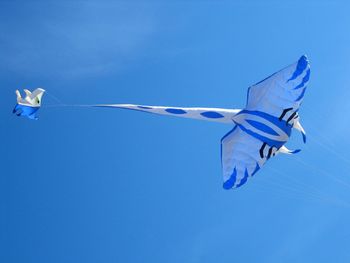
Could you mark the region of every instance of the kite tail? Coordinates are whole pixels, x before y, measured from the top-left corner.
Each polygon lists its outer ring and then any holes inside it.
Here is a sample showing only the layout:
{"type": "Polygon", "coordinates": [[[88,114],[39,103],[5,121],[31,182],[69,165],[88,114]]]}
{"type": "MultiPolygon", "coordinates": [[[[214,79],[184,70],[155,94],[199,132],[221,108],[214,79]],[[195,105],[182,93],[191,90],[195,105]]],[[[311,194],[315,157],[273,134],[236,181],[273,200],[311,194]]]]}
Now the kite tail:
{"type": "Polygon", "coordinates": [[[191,107],[179,107],[157,106],[140,105],[132,104],[67,104],[62,102],[62,101],[52,94],[47,92],[47,94],[58,104],[50,105],[45,105],[44,108],[53,107],[96,107],[113,108],[133,110],[145,112],[162,115],[173,116],[195,119],[210,121],[215,122],[228,123],[233,124],[232,118],[239,112],[242,110],[238,109],[231,109],[213,108],[191,107]]]}
{"type": "Polygon", "coordinates": [[[115,108],[133,110],[163,115],[180,117],[211,121],[216,122],[228,123],[233,124],[232,118],[241,110],[237,109],[232,109],[210,108],[199,108],[195,107],[187,108],[178,107],[156,106],[141,105],[129,104],[99,104],[97,105],[91,105],[92,107],[96,107],[115,108]]]}

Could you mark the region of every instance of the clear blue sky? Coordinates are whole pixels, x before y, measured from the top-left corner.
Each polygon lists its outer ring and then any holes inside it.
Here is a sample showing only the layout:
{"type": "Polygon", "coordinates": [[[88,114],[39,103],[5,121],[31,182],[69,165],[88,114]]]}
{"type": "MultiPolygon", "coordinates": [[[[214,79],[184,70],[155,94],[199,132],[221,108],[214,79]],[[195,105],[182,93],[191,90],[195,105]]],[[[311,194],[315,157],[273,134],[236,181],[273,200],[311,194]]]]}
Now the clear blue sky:
{"type": "MultiPolygon", "coordinates": [[[[0,225],[0,262],[9,263],[113,262],[134,263],[257,262],[261,263],[350,262],[350,173],[349,149],[350,75],[350,4],[346,1],[243,1],[140,1],[136,2],[88,1],[67,2],[27,1],[0,1],[0,116],[1,120],[0,225]],[[244,108],[248,86],[298,59],[303,53],[308,55],[312,69],[310,84],[300,111],[301,120],[308,134],[308,144],[302,145],[301,135],[294,133],[288,147],[304,149],[296,156],[277,156],[241,189],[229,191],[223,190],[220,162],[220,139],[231,127],[226,125],[110,109],[41,108],[38,122],[16,117],[11,114],[15,101],[15,89],[42,87],[65,103],[134,103],[156,105],[244,108]]],[[[45,96],[44,105],[57,104],[51,97],[45,96]]]]}

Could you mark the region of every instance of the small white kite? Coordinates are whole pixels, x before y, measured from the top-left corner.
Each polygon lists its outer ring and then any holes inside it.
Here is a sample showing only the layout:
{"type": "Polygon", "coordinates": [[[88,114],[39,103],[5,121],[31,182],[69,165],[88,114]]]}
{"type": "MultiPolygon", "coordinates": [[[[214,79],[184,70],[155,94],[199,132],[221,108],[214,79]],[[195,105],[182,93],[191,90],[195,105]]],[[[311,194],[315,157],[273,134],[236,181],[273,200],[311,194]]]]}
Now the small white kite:
{"type": "Polygon", "coordinates": [[[17,99],[17,103],[14,109],[13,108],[13,113],[17,115],[18,116],[25,116],[31,119],[37,120],[39,118],[35,115],[41,106],[41,99],[45,91],[45,90],[39,88],[35,90],[34,90],[32,94],[28,89],[24,89],[26,96],[23,100],[20,93],[17,89],[16,91],[17,99]]]}
{"type": "MultiPolygon", "coordinates": [[[[310,66],[306,56],[302,56],[298,61],[275,73],[263,80],[248,88],[246,108],[242,109],[200,108],[188,108],[126,104],[110,104],[90,105],[94,107],[105,107],[135,110],[157,114],[174,116],[219,122],[223,123],[234,124],[234,128],[221,139],[221,160],[223,172],[223,185],[224,189],[238,188],[247,182],[248,178],[253,176],[264,164],[269,159],[279,153],[292,154],[299,152],[301,150],[288,150],[285,145],[291,135],[292,127],[302,133],[304,142],[306,142],[305,132],[299,121],[298,111],[304,96],[310,76],[310,66]]],[[[30,110],[22,109],[22,115],[36,118],[30,110]]],[[[26,104],[18,102],[16,108],[26,104]]],[[[41,93],[37,104],[40,106],[41,93]]]]}

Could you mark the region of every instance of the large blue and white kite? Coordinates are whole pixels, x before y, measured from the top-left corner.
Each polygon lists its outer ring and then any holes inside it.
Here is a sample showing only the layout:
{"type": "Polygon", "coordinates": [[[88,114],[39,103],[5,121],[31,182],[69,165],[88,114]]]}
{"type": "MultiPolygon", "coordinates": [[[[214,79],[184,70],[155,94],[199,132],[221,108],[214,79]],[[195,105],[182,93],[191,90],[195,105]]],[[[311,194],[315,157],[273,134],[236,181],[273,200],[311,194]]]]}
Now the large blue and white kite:
{"type": "Polygon", "coordinates": [[[297,62],[275,73],[263,80],[248,88],[246,108],[242,109],[198,108],[191,108],[156,106],[139,105],[131,104],[108,104],[92,105],[95,107],[104,107],[128,109],[164,115],[176,116],[232,124],[234,124],[234,128],[221,139],[221,160],[223,172],[223,185],[224,189],[238,188],[247,182],[248,178],[253,176],[265,163],[269,159],[279,153],[290,154],[296,153],[301,150],[288,150],[285,145],[291,135],[292,127],[302,133],[304,142],[306,141],[305,132],[299,121],[298,111],[303,99],[310,76],[310,66],[306,56],[302,56],[297,62]]]}

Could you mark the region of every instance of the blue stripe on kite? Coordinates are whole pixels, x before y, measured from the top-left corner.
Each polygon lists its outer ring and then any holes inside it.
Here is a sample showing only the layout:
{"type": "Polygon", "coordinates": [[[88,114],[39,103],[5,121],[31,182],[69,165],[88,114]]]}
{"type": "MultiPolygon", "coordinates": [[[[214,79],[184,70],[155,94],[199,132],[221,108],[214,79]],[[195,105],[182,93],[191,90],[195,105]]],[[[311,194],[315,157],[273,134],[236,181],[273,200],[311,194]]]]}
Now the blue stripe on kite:
{"type": "Polygon", "coordinates": [[[306,135],[307,134],[303,133],[302,132],[303,142],[306,143],[306,135]]]}
{"type": "Polygon", "coordinates": [[[186,114],[187,112],[181,109],[169,108],[165,109],[166,112],[174,114],[186,114]]]}
{"type": "Polygon", "coordinates": [[[310,70],[309,68],[306,74],[302,80],[302,81],[299,85],[294,88],[294,90],[301,88],[309,81],[310,75],[310,70]]]}
{"type": "Polygon", "coordinates": [[[307,88],[304,88],[299,97],[295,100],[296,102],[300,100],[304,97],[306,89],[307,88]]]}
{"type": "Polygon", "coordinates": [[[137,107],[141,109],[152,109],[152,107],[147,106],[143,106],[139,105],[137,107]]]}
{"type": "Polygon", "coordinates": [[[244,176],[241,180],[240,183],[236,185],[236,188],[238,188],[247,182],[248,176],[248,172],[246,167],[244,176]]]}
{"type": "Polygon", "coordinates": [[[200,113],[200,115],[204,116],[204,117],[216,119],[218,118],[222,118],[225,117],[221,114],[217,112],[213,111],[208,111],[200,113]]]}
{"type": "Polygon", "coordinates": [[[253,120],[247,120],[249,119],[245,120],[254,127],[257,128],[257,129],[270,134],[273,135],[278,135],[276,136],[280,135],[273,130],[273,129],[268,126],[264,124],[253,120]]]}
{"type": "Polygon", "coordinates": [[[282,130],[289,136],[290,136],[292,126],[289,124],[284,120],[280,120],[276,117],[260,111],[256,111],[242,110],[237,115],[246,113],[249,114],[255,115],[263,118],[272,123],[278,127],[282,130]]]}
{"type": "Polygon", "coordinates": [[[298,61],[296,69],[290,79],[287,80],[288,83],[291,80],[293,80],[297,78],[306,68],[308,64],[308,60],[307,60],[306,56],[303,55],[298,61]]]}
{"type": "Polygon", "coordinates": [[[220,156],[221,160],[221,166],[222,164],[222,143],[224,139],[234,132],[237,127],[237,125],[235,125],[232,130],[231,130],[226,134],[222,137],[221,142],[221,158],[220,156]]]}
{"type": "Polygon", "coordinates": [[[254,84],[253,86],[255,86],[261,83],[270,78],[281,71],[282,70],[280,70],[276,72],[267,77],[260,81],[254,84]]]}
{"type": "Polygon", "coordinates": [[[255,169],[251,175],[252,176],[254,176],[256,173],[260,168],[257,162],[256,165],[255,169]]]}
{"type": "Polygon", "coordinates": [[[250,130],[249,130],[242,125],[238,124],[237,124],[241,130],[252,136],[257,139],[268,144],[270,147],[275,146],[273,147],[279,148],[285,143],[287,142],[285,141],[278,141],[272,140],[256,133],[250,130]]]}
{"type": "Polygon", "coordinates": [[[246,107],[247,106],[249,102],[249,98],[250,92],[251,87],[249,87],[247,91],[246,103],[246,107]]]}
{"type": "Polygon", "coordinates": [[[236,181],[237,171],[235,167],[233,171],[233,172],[228,180],[223,183],[223,188],[227,190],[232,188],[234,185],[236,181]]]}
{"type": "Polygon", "coordinates": [[[222,137],[221,142],[222,144],[222,141],[232,133],[237,127],[236,125],[235,125],[232,130],[231,130],[226,134],[222,137]]]}

